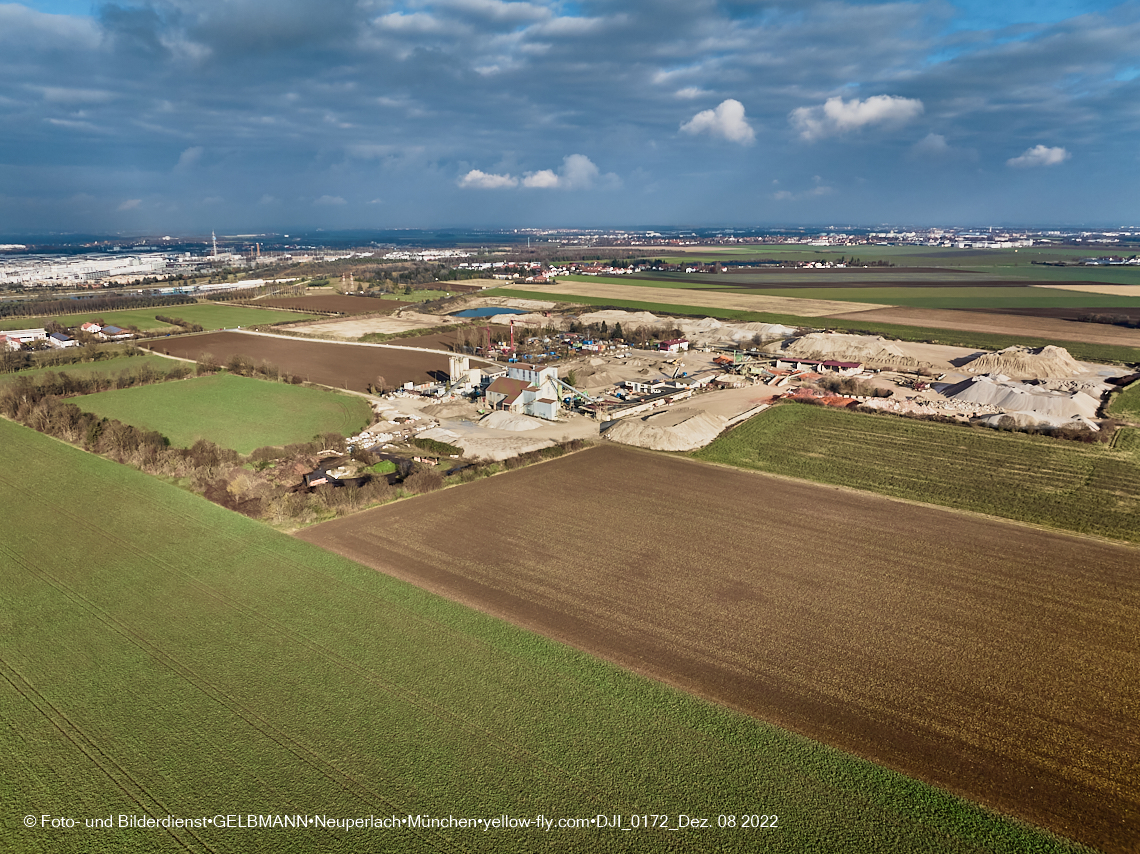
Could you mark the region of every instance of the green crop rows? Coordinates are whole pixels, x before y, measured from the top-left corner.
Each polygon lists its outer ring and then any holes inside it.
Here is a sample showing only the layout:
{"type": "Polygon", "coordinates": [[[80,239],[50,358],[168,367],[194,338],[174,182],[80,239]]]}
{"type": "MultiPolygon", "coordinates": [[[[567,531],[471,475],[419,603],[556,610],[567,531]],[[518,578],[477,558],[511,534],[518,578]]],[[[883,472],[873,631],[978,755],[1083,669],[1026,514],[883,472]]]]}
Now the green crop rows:
{"type": "Polygon", "coordinates": [[[740,425],[694,455],[705,460],[947,506],[1083,533],[1140,543],[1140,458],[1127,437],[1114,448],[1050,438],[809,406],[789,404],[776,407],[740,425]]]}
{"type": "Polygon", "coordinates": [[[368,424],[371,414],[369,404],[361,398],[328,391],[224,374],[103,392],[74,399],[81,410],[161,433],[176,446],[187,447],[200,438],[246,454],[261,446],[278,446],[311,440],[317,433],[336,432],[345,435],[356,432],[368,424]]]}
{"type": "Polygon", "coordinates": [[[162,850],[324,852],[459,850],[485,852],[721,851],[1036,852],[1076,850],[1063,841],[995,816],[924,785],[643,679],[285,536],[162,482],[7,422],[0,422],[0,492],[6,533],[0,547],[0,756],[6,817],[0,824],[0,849],[48,854],[130,854],[162,850]],[[323,815],[338,819],[397,816],[566,818],[642,814],[705,816],[712,827],[686,831],[390,829],[134,829],[118,826],[119,816],[202,817],[251,814],[323,815]],[[718,814],[777,814],[778,831],[717,830],[718,814]],[[24,826],[23,817],[47,815],[78,820],[67,832],[24,826]],[[86,828],[84,820],[109,817],[112,828],[86,828]]]}

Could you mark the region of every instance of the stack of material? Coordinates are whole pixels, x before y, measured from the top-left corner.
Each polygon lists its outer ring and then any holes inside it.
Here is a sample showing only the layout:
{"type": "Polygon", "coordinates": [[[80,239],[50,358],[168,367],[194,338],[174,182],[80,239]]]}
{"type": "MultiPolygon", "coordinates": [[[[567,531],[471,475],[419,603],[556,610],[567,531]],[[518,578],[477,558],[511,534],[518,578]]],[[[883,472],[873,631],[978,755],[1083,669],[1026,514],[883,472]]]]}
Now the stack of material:
{"type": "Polygon", "coordinates": [[[543,425],[542,421],[525,415],[503,411],[494,411],[487,415],[478,422],[480,426],[487,428],[515,432],[522,432],[537,429],[543,425]]]}
{"type": "Polygon", "coordinates": [[[772,350],[778,357],[856,362],[878,367],[919,367],[919,360],[904,352],[897,344],[882,337],[823,332],[811,333],[787,342],[782,348],[772,350]]]}
{"type": "Polygon", "coordinates": [[[690,451],[706,446],[726,428],[727,418],[689,408],[684,408],[655,414],[643,419],[629,418],[617,422],[604,433],[605,437],[623,444],[663,451],[690,451]]]}
{"type": "Polygon", "coordinates": [[[762,341],[780,340],[795,334],[796,328],[781,325],[752,322],[748,323],[734,323],[721,321],[714,318],[704,318],[696,320],[665,316],[660,317],[646,311],[634,312],[615,310],[605,310],[583,314],[577,319],[584,324],[598,324],[605,322],[611,327],[616,323],[620,323],[625,334],[640,327],[653,330],[680,329],[683,335],[695,346],[707,346],[751,342],[758,334],[762,341]]]}
{"type": "Polygon", "coordinates": [[[1094,418],[1099,405],[1099,399],[1083,391],[1069,393],[1017,382],[1004,375],[986,376],[968,379],[939,389],[940,393],[946,397],[1007,411],[1031,413],[1044,419],[1071,419],[1075,417],[1094,418]]]}
{"type": "Polygon", "coordinates": [[[1001,374],[1016,379],[1054,378],[1069,377],[1086,372],[1085,366],[1073,359],[1066,349],[1051,345],[1036,349],[1014,346],[997,352],[980,355],[965,366],[964,370],[978,374],[1001,374]]]}

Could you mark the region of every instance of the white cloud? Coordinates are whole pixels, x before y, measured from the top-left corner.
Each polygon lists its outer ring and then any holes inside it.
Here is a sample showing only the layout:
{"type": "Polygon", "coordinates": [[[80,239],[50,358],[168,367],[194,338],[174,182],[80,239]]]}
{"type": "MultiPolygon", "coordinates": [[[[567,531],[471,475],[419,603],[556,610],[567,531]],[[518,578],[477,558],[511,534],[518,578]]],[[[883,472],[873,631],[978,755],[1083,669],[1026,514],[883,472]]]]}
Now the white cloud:
{"type": "Polygon", "coordinates": [[[141,203],[141,199],[129,199],[122,202],[117,209],[119,211],[127,211],[136,209],[141,203]]]}
{"type": "Polygon", "coordinates": [[[194,146],[183,150],[175,167],[175,171],[184,171],[190,169],[199,161],[204,150],[202,146],[194,146]]]}
{"type": "Polygon", "coordinates": [[[689,86],[678,90],[674,94],[676,97],[689,100],[710,95],[710,91],[693,86],[689,86]]]}
{"type": "Polygon", "coordinates": [[[492,174],[473,169],[466,174],[458,181],[458,185],[462,188],[491,189],[499,189],[515,187],[518,183],[518,179],[508,174],[492,174]]]}
{"type": "Polygon", "coordinates": [[[829,98],[823,105],[797,108],[789,115],[789,120],[805,140],[814,140],[873,125],[901,125],[920,115],[925,110],[921,100],[885,95],[878,95],[862,100],[856,98],[846,102],[840,97],[829,98]]]}
{"type": "Polygon", "coordinates": [[[314,205],[323,205],[334,206],[345,205],[346,201],[343,197],[328,195],[327,194],[320,197],[314,201],[314,205]]]}
{"type": "Polygon", "coordinates": [[[552,170],[547,169],[527,174],[524,178],[523,183],[524,187],[537,188],[557,188],[560,183],[559,176],[552,170]]]}
{"type": "MultiPolygon", "coordinates": [[[[587,156],[579,154],[573,154],[564,158],[562,166],[558,173],[548,169],[525,174],[523,185],[530,188],[565,189],[570,190],[592,187],[600,176],[600,170],[587,156]]],[[[610,182],[617,181],[613,174],[605,176],[610,182]]]]}
{"type": "Polygon", "coordinates": [[[933,156],[944,156],[950,152],[950,148],[944,135],[934,133],[930,133],[912,147],[915,154],[933,156]]]}
{"type": "Polygon", "coordinates": [[[1047,147],[1040,144],[1026,150],[1022,155],[1007,160],[1007,165],[1012,167],[1019,168],[1050,166],[1058,165],[1072,156],[1064,147],[1047,147]]]}
{"type": "Polygon", "coordinates": [[[742,104],[734,99],[727,99],[717,106],[715,110],[706,110],[698,113],[688,122],[681,125],[680,130],[685,133],[696,134],[706,132],[743,145],[752,144],[756,135],[745,117],[745,110],[742,104]]]}

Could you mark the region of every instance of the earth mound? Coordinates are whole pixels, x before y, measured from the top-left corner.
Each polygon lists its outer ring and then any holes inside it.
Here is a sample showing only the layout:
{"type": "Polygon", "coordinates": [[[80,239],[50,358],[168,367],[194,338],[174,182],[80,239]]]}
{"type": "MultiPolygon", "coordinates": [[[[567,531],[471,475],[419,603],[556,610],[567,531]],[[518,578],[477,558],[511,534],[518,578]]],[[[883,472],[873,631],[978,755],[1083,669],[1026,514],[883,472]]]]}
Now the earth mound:
{"type": "Polygon", "coordinates": [[[523,432],[538,429],[544,423],[538,419],[529,416],[503,411],[494,411],[487,415],[479,421],[480,426],[493,429],[515,432],[523,432]]]}
{"type": "Polygon", "coordinates": [[[906,353],[894,342],[875,336],[838,333],[816,332],[789,341],[783,348],[772,351],[778,355],[804,359],[849,361],[878,366],[907,367],[918,367],[919,360],[906,353]]]}
{"type": "Polygon", "coordinates": [[[725,429],[727,421],[724,417],[690,409],[682,409],[650,416],[644,419],[632,418],[621,420],[607,430],[603,436],[619,443],[661,451],[690,451],[706,446],[725,429]]]}
{"type": "Polygon", "coordinates": [[[1086,369],[1070,355],[1065,348],[1052,345],[1047,345],[1040,348],[1028,348],[1020,346],[1013,346],[997,352],[984,354],[966,364],[963,370],[977,374],[1003,374],[1014,379],[1061,378],[1083,373],[1086,369]]]}

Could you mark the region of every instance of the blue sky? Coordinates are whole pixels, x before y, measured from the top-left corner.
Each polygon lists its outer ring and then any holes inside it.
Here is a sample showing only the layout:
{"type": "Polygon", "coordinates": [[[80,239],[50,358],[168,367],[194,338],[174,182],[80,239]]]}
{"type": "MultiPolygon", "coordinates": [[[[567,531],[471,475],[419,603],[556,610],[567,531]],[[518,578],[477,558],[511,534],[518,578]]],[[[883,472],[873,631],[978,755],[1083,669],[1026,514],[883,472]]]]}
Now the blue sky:
{"type": "Polygon", "coordinates": [[[1140,4],[1067,0],[887,2],[824,0],[405,0],[120,0],[116,3],[40,0],[0,5],[0,234],[62,230],[177,233],[371,227],[860,224],[1140,224],[1140,4]]]}

